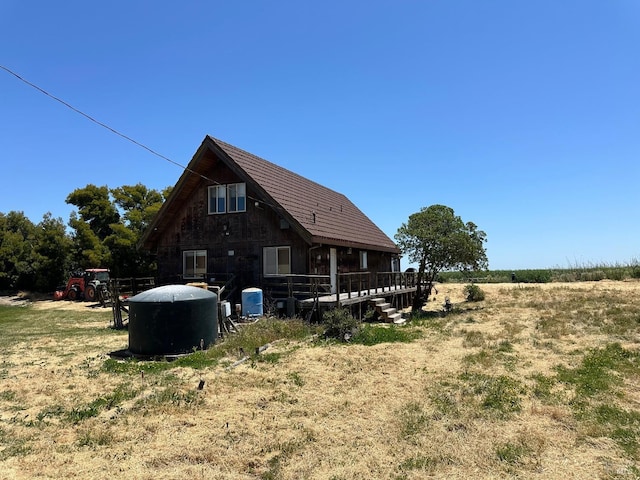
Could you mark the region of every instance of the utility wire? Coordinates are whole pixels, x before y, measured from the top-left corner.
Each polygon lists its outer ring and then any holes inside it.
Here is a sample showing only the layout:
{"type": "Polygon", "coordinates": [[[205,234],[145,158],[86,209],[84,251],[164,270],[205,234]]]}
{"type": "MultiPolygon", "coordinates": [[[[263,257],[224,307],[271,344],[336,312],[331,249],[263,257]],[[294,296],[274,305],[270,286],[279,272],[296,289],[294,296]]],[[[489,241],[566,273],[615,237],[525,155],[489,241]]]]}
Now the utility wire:
{"type": "MultiPolygon", "coordinates": [[[[124,134],[104,123],[87,114],[65,101],[51,94],[35,84],[29,81],[10,69],[0,64],[0,68],[15,77],[19,80],[65,106],[81,116],[134,144],[146,150],[150,153],[182,169],[216,185],[222,185],[221,183],[189,168],[189,167],[179,163],[163,155],[149,147],[124,134]]],[[[247,198],[274,208],[276,207],[261,199],[255,198],[247,195],[247,198]]]]}
{"type": "Polygon", "coordinates": [[[99,121],[63,100],[51,94],[35,84],[27,80],[18,74],[3,65],[0,65],[1,69],[12,75],[21,81],[77,113],[94,123],[125,139],[134,144],[146,150],[152,154],[170,163],[175,165],[184,170],[199,176],[205,180],[213,182],[216,184],[220,185],[220,183],[216,181],[190,169],[186,166],[179,163],[163,155],[147,146],[124,134],[109,126],[104,123],[99,121]]]}

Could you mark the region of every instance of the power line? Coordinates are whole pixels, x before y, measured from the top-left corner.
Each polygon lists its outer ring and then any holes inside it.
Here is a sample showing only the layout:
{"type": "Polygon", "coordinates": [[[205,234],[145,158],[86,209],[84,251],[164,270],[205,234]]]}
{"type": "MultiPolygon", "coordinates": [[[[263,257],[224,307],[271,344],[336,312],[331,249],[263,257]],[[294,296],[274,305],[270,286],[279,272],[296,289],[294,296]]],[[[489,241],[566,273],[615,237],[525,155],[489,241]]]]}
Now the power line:
{"type": "Polygon", "coordinates": [[[40,87],[24,78],[3,65],[0,65],[1,68],[21,81],[51,98],[62,104],[68,108],[100,126],[146,150],[151,153],[185,170],[189,170],[187,167],[159,153],[147,146],[122,133],[78,109],[65,101],[51,94],[40,87]]]}
{"type": "MultiPolygon", "coordinates": [[[[12,75],[24,83],[37,90],[48,97],[60,103],[71,110],[98,125],[134,144],[146,150],[152,154],[186,171],[198,176],[203,179],[217,185],[221,185],[219,182],[191,169],[186,166],[175,161],[163,155],[149,147],[124,134],[104,123],[87,114],[65,101],[56,96],[51,94],[37,85],[27,80],[7,67],[0,65],[1,69],[12,75]]],[[[247,195],[247,198],[267,204],[264,200],[257,199],[247,195]]]]}

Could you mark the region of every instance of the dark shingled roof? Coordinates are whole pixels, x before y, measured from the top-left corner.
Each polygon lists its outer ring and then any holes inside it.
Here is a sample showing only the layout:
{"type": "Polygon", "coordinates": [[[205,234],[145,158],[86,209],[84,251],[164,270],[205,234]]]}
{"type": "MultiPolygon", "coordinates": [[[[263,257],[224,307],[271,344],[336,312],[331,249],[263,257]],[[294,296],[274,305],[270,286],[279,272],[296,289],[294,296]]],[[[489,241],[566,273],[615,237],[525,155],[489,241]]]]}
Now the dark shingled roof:
{"type": "MultiPolygon", "coordinates": [[[[242,176],[246,176],[245,180],[264,195],[268,197],[265,201],[285,214],[295,227],[297,227],[310,243],[319,243],[385,251],[399,254],[396,244],[344,195],[321,185],[275,164],[220,140],[207,136],[174,189],[166,203],[175,202],[174,193],[179,194],[178,190],[183,190],[190,183],[185,176],[194,175],[212,176],[212,172],[206,170],[205,154],[208,149],[218,153],[217,157],[242,176]]],[[[159,218],[169,205],[164,205],[151,226],[150,230],[157,226],[159,218]]],[[[147,244],[149,230],[143,240],[147,244]]]]}

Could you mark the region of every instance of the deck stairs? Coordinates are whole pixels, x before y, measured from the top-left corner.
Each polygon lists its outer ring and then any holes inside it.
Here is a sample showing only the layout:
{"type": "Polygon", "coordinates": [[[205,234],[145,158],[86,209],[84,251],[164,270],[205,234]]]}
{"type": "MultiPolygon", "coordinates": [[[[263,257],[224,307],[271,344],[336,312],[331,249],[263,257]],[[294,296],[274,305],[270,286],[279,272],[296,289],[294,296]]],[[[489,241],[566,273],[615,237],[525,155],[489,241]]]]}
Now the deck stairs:
{"type": "Polygon", "coordinates": [[[371,306],[375,309],[379,316],[382,321],[390,323],[398,324],[403,324],[407,321],[403,317],[401,313],[395,308],[383,298],[374,298],[370,300],[371,306]]]}

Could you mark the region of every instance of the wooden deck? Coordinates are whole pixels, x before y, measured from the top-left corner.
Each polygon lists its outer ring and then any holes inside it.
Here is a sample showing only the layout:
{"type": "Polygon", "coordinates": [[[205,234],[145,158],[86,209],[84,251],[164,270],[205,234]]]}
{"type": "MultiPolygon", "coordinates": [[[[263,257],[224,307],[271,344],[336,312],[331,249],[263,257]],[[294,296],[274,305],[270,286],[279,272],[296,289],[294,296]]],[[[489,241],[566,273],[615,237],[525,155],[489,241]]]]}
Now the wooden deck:
{"type": "Polygon", "coordinates": [[[416,286],[390,285],[391,286],[380,287],[350,292],[346,292],[319,296],[316,298],[310,298],[302,300],[299,303],[303,309],[311,308],[317,302],[318,306],[326,308],[332,308],[344,306],[349,306],[367,302],[373,299],[381,297],[386,297],[402,295],[411,295],[416,292],[416,286]]]}
{"type": "Polygon", "coordinates": [[[350,308],[352,313],[362,315],[369,307],[368,303],[377,298],[384,299],[383,304],[388,304],[390,309],[395,307],[398,311],[410,305],[416,290],[416,272],[347,272],[337,274],[332,278],[328,275],[311,275],[291,274],[270,279],[264,286],[267,296],[275,300],[278,309],[284,311],[291,316],[296,315],[299,311],[310,318],[314,315],[321,315],[324,311],[338,307],[350,308]],[[330,293],[332,290],[339,293],[330,293]]]}

